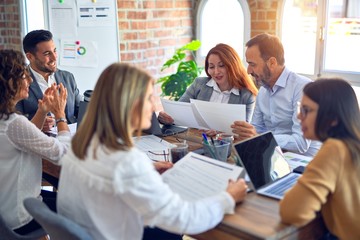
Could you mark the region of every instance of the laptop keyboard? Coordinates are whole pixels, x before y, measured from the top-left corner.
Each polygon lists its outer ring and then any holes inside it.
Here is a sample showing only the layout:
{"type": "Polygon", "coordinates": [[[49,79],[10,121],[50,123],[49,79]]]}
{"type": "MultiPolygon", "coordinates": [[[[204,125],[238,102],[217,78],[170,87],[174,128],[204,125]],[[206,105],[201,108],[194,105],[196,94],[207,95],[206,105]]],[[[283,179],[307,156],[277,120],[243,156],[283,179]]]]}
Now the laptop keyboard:
{"type": "Polygon", "coordinates": [[[279,196],[283,196],[286,190],[290,189],[296,182],[299,176],[299,175],[296,174],[292,174],[285,179],[287,180],[281,181],[268,189],[267,188],[264,192],[275,195],[279,196]]]}

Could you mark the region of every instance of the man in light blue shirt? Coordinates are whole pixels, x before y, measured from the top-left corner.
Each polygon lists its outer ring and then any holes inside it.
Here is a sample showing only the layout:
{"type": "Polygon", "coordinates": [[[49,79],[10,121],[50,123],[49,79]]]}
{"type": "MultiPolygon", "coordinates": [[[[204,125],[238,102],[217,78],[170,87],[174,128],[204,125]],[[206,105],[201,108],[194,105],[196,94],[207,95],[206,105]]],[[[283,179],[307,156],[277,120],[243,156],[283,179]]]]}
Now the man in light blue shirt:
{"type": "Polygon", "coordinates": [[[301,129],[299,120],[297,118],[297,103],[301,100],[303,87],[312,80],[292,72],[285,66],[284,51],[283,46],[278,37],[267,34],[259,34],[247,42],[246,59],[248,66],[247,72],[252,75],[258,85],[261,85],[257,98],[254,112],[251,124],[243,121],[236,121],[232,126],[234,133],[238,135],[238,139],[242,140],[267,131],[272,131],[277,142],[281,148],[285,150],[310,156],[314,156],[322,144],[320,142],[304,139],[301,129]]]}

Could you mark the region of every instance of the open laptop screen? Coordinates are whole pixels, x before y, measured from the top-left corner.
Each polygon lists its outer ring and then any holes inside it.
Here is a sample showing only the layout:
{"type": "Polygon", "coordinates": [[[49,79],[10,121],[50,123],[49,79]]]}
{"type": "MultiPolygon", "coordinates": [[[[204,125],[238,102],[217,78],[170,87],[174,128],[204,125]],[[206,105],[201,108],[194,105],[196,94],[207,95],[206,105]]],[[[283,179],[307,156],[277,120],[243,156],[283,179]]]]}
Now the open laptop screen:
{"type": "Polygon", "coordinates": [[[288,164],[282,155],[281,150],[271,132],[267,132],[262,134],[238,143],[233,145],[234,146],[247,173],[255,189],[258,189],[275,181],[275,180],[284,176],[291,172],[290,168],[288,164]]]}

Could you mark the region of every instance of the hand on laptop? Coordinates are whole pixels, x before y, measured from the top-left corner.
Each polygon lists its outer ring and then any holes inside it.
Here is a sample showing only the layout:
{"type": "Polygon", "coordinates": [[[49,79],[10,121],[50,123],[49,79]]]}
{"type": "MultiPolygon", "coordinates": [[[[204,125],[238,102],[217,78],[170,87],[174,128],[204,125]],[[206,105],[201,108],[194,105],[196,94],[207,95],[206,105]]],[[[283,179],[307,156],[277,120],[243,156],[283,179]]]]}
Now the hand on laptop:
{"type": "Polygon", "coordinates": [[[166,113],[162,111],[160,111],[158,117],[158,121],[163,124],[167,124],[169,125],[174,123],[174,119],[169,115],[166,113]]]}
{"type": "Polygon", "coordinates": [[[248,187],[244,179],[240,178],[242,179],[238,179],[236,182],[230,179],[229,182],[228,186],[226,190],[233,198],[236,203],[243,201],[246,195],[247,195],[247,191],[248,187]]]}
{"type": "Polygon", "coordinates": [[[235,133],[235,139],[238,140],[243,140],[254,136],[258,134],[257,133],[255,127],[249,123],[248,123],[244,121],[235,121],[231,126],[232,130],[233,128],[232,132],[235,133]]]}

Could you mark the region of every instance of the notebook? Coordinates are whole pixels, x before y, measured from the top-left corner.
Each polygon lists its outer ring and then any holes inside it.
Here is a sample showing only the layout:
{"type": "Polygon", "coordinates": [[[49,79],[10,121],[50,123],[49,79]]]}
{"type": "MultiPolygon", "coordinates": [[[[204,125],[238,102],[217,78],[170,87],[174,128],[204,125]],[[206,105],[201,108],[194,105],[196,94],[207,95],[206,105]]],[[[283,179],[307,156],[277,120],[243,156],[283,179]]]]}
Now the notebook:
{"type": "Polygon", "coordinates": [[[240,161],[246,172],[252,184],[253,189],[256,193],[278,199],[282,199],[285,192],[294,185],[301,174],[291,172],[291,168],[283,156],[280,148],[271,132],[264,133],[238,143],[234,144],[234,147],[239,157],[240,161]]]}
{"type": "Polygon", "coordinates": [[[174,135],[178,133],[186,131],[188,129],[187,127],[183,127],[172,125],[164,125],[160,124],[157,118],[155,113],[153,113],[151,121],[151,126],[149,129],[142,131],[148,134],[152,134],[158,136],[167,136],[174,135]]]}

